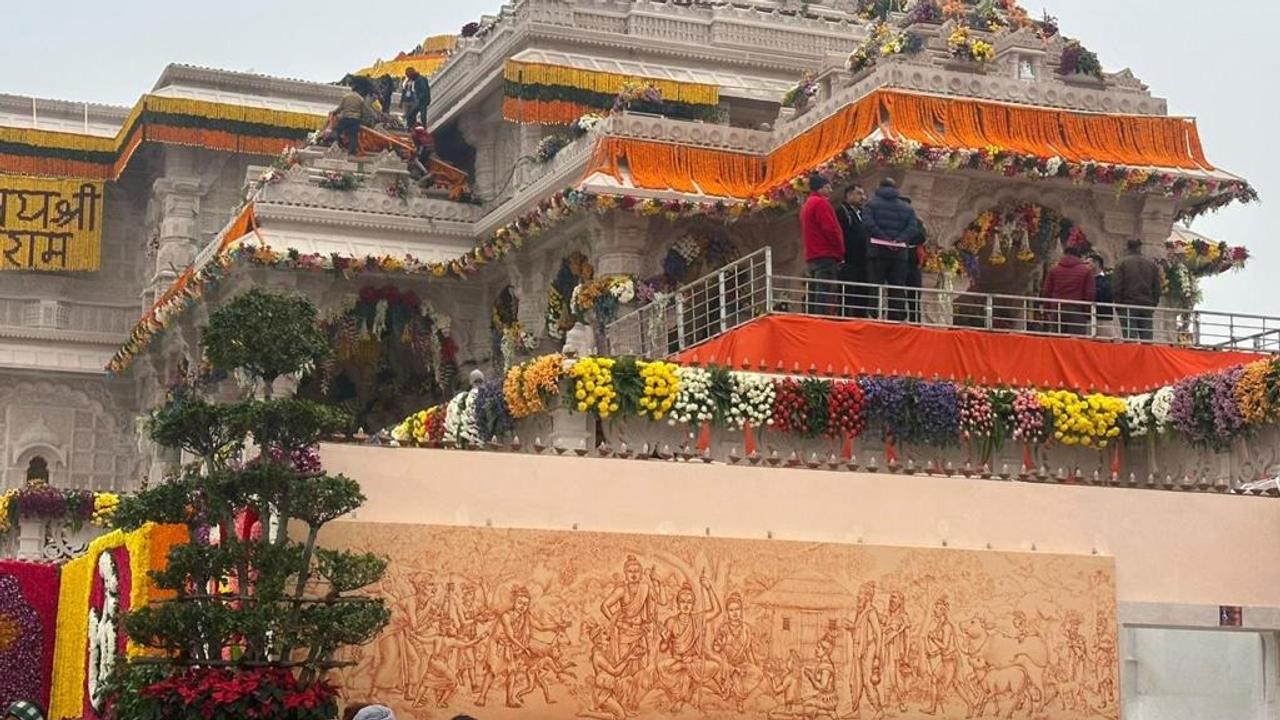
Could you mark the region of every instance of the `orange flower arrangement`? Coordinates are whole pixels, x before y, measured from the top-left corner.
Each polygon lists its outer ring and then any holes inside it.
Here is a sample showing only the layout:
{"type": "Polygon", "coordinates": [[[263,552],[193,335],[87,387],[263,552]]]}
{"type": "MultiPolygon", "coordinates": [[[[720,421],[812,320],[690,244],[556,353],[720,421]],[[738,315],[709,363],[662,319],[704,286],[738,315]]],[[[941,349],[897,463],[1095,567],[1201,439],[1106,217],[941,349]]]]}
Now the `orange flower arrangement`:
{"type": "Polygon", "coordinates": [[[1271,369],[1270,361],[1262,360],[1247,365],[1236,385],[1235,392],[1242,420],[1248,425],[1264,422],[1273,412],[1268,394],[1267,377],[1271,369]]]}

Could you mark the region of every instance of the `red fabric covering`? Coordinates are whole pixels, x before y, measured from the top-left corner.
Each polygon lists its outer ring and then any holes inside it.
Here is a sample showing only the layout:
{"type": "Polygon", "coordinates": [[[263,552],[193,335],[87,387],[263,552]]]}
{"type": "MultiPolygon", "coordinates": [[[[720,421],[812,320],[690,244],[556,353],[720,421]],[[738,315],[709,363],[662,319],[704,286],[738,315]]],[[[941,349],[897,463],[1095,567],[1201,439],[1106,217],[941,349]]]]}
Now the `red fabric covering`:
{"type": "Polygon", "coordinates": [[[865,321],[845,321],[793,316],[767,316],[677,355],[676,361],[740,367],[744,362],[757,369],[763,360],[768,370],[776,370],[780,362],[786,372],[814,367],[820,372],[890,375],[948,379],[993,385],[1001,384],[1118,394],[1143,392],[1176,382],[1183,378],[1248,363],[1265,356],[1259,354],[1234,351],[1218,351],[1070,338],[1007,334],[961,329],[938,329],[865,321]]]}
{"type": "Polygon", "coordinates": [[[842,231],[832,206],[827,198],[817,193],[812,193],[806,201],[800,215],[802,234],[804,244],[806,261],[822,259],[844,260],[845,254],[842,231]]]}
{"type": "MultiPolygon", "coordinates": [[[[39,689],[38,694],[12,698],[0,691],[0,707],[6,707],[14,700],[35,700],[43,707],[49,707],[52,676],[58,605],[60,594],[60,568],[54,565],[7,559],[0,562],[0,575],[8,575],[15,579],[23,601],[38,616],[41,633],[35,654],[39,659],[39,668],[21,668],[22,672],[27,673],[15,684],[11,683],[8,687],[13,688],[34,682],[39,689]]],[[[32,642],[32,637],[18,637],[15,643],[32,642]]],[[[18,598],[5,598],[5,602],[13,602],[18,598]]],[[[11,647],[3,651],[11,653],[15,649],[11,647]]],[[[7,607],[6,611],[13,612],[15,607],[7,607]]]]}

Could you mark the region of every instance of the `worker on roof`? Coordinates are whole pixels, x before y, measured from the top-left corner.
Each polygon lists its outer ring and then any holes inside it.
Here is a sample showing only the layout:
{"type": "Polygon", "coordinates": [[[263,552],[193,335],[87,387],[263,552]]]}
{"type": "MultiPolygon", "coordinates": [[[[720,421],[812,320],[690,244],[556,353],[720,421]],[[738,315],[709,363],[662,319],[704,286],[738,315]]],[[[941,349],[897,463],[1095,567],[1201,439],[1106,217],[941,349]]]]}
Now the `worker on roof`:
{"type": "Polygon", "coordinates": [[[418,72],[416,68],[410,67],[406,69],[406,81],[404,91],[402,95],[402,105],[405,110],[405,123],[409,128],[425,122],[426,113],[431,101],[430,86],[427,78],[418,72]]]}

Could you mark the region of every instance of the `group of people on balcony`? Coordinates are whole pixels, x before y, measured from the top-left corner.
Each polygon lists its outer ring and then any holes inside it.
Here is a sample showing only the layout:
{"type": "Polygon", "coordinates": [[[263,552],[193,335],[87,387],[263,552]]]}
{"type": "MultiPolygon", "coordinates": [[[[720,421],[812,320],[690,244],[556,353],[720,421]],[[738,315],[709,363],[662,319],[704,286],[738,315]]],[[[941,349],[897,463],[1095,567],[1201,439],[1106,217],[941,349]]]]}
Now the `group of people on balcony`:
{"type": "MultiPolygon", "coordinates": [[[[838,204],[831,204],[832,187],[826,178],[816,174],[809,178],[810,195],[799,213],[807,274],[806,304],[808,314],[883,319],[900,322],[921,323],[922,267],[927,234],[909,199],[901,194],[893,179],[882,180],[871,199],[859,184],[847,185],[838,204]]],[[[1152,341],[1154,309],[1162,295],[1162,271],[1155,261],[1142,254],[1142,241],[1133,238],[1127,242],[1127,254],[1109,274],[1100,254],[1082,247],[1067,247],[1062,258],[1046,273],[1038,296],[1043,300],[1034,329],[1060,334],[1087,335],[1101,321],[1117,320],[1124,339],[1152,341]]]]}
{"type": "Polygon", "coordinates": [[[832,190],[827,178],[815,174],[809,179],[810,194],[800,214],[807,273],[811,280],[807,300],[809,313],[855,317],[878,317],[879,293],[871,285],[885,286],[887,320],[920,322],[921,254],[928,237],[908,198],[903,196],[892,179],[882,180],[871,199],[860,185],[855,184],[845,187],[840,204],[834,208],[829,200],[832,190]],[[857,283],[846,290],[829,282],[834,280],[857,283]]]}
{"type": "MultiPolygon", "coordinates": [[[[359,154],[360,128],[392,120],[391,105],[396,83],[391,77],[383,77],[376,86],[369,78],[357,76],[350,78],[348,89],[331,115],[327,139],[343,143],[350,155],[359,154]]],[[[414,151],[409,161],[410,171],[417,177],[427,177],[429,164],[434,147],[432,136],[425,128],[425,117],[431,102],[430,84],[426,77],[411,67],[407,69],[400,100],[405,128],[409,129],[414,151]]]]}

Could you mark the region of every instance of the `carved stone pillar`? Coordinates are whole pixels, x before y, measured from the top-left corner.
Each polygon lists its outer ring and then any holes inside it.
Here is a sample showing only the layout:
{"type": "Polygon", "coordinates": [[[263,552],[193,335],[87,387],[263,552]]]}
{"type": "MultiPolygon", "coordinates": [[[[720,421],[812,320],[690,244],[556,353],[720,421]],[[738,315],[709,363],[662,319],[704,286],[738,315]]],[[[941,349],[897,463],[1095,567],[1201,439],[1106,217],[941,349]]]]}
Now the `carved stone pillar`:
{"type": "Polygon", "coordinates": [[[200,208],[200,183],[196,178],[166,177],[155,181],[152,187],[155,200],[159,208],[156,260],[151,282],[153,292],[159,293],[168,287],[182,270],[190,264],[199,248],[199,228],[197,220],[200,208]]]}
{"type": "Polygon", "coordinates": [[[602,221],[596,249],[596,274],[602,276],[615,275],[640,275],[643,269],[644,250],[648,239],[649,219],[623,213],[615,213],[607,220],[602,221]]]}

